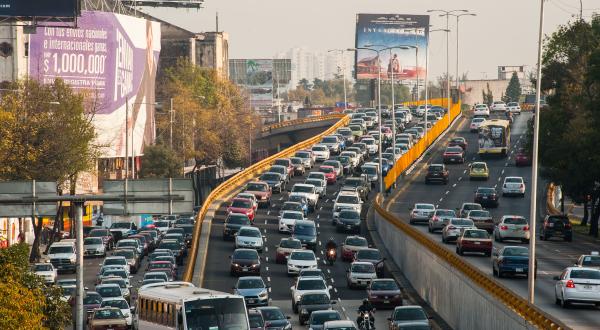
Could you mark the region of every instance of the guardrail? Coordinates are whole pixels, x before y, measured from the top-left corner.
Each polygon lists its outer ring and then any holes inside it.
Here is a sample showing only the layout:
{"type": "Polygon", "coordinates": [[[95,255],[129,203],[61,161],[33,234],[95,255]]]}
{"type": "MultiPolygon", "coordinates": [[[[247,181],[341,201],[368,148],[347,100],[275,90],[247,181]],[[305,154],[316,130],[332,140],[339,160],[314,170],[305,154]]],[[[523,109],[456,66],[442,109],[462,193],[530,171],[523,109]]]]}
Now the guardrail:
{"type": "Polygon", "coordinates": [[[292,155],[297,151],[307,148],[320,141],[323,137],[332,133],[338,128],[345,125],[349,122],[349,117],[342,114],[336,114],[336,117],[329,117],[328,119],[340,118],[340,120],[324,132],[288,148],[276,154],[262,160],[239,172],[213,190],[206,199],[197,215],[193,236],[194,238],[188,258],[188,263],[182,280],[190,282],[192,281],[199,245],[199,241],[203,223],[205,217],[211,204],[225,196],[231,191],[239,187],[240,185],[253,178],[268,168],[273,163],[275,159],[288,157],[292,155]]]}
{"type": "Polygon", "coordinates": [[[566,325],[550,316],[534,305],[517,295],[507,288],[493,280],[492,278],[467,262],[460,258],[454,253],[444,248],[426,235],[395,216],[382,207],[382,196],[378,194],[374,204],[375,210],[382,218],[426,248],[431,252],[446,262],[452,267],[460,272],[462,276],[466,277],[497,299],[525,320],[533,325],[542,329],[570,329],[566,325]]]}
{"type": "Polygon", "coordinates": [[[333,113],[325,115],[303,118],[285,121],[279,123],[266,126],[261,129],[261,133],[267,133],[275,129],[298,125],[308,123],[324,121],[343,118],[346,114],[338,113],[333,113]]]}

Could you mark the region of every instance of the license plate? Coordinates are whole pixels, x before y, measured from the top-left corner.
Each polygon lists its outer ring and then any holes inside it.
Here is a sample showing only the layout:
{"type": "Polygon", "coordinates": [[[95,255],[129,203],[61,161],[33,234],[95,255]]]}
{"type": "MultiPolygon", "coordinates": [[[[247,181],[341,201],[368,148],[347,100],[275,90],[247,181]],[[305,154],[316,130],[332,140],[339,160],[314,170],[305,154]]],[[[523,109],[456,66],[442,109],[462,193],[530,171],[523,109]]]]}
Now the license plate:
{"type": "Polygon", "coordinates": [[[584,289],[587,290],[592,290],[592,286],[588,285],[584,285],[584,289]]]}
{"type": "Polygon", "coordinates": [[[250,299],[249,298],[248,303],[256,303],[256,300],[252,299],[250,299]]]}
{"type": "Polygon", "coordinates": [[[451,158],[451,161],[456,161],[456,159],[455,158],[451,158]]]}
{"type": "Polygon", "coordinates": [[[516,268],[516,272],[523,272],[523,268],[516,268]]]}
{"type": "Polygon", "coordinates": [[[548,227],[552,228],[553,226],[554,228],[554,223],[548,223],[548,227]]]}
{"type": "Polygon", "coordinates": [[[483,199],[488,199],[488,197],[486,196],[484,196],[483,199]]]}
{"type": "Polygon", "coordinates": [[[386,304],[390,303],[390,301],[388,300],[384,300],[385,305],[386,304]]]}
{"type": "Polygon", "coordinates": [[[479,245],[482,243],[480,242],[474,242],[474,244],[479,245]]]}
{"type": "Polygon", "coordinates": [[[243,272],[247,272],[250,270],[246,268],[243,268],[242,270],[243,272]]]}
{"type": "Polygon", "coordinates": [[[347,225],[346,227],[347,229],[351,229],[353,227],[351,225],[347,225]]]}

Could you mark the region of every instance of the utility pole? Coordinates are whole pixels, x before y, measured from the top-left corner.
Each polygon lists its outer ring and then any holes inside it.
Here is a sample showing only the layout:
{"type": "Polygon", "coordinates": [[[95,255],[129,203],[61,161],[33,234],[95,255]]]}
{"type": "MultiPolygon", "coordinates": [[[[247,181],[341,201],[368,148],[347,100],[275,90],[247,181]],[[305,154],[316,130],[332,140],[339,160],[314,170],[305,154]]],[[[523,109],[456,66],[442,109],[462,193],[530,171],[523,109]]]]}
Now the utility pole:
{"type": "Polygon", "coordinates": [[[129,114],[128,97],[126,97],[126,105],[125,132],[125,179],[129,178],[129,130],[128,126],[129,120],[129,114]]]}
{"type": "Polygon", "coordinates": [[[458,90],[460,82],[459,77],[459,18],[462,16],[476,16],[476,14],[474,13],[465,13],[461,14],[448,14],[456,17],[456,78],[455,76],[456,82],[456,86],[458,90]]]}
{"type": "Polygon", "coordinates": [[[83,202],[76,201],[71,204],[75,206],[76,234],[76,247],[77,251],[76,256],[77,259],[76,272],[76,329],[84,330],[84,315],[83,298],[84,294],[83,275],[84,256],[83,239],[83,202]]]}
{"type": "Polygon", "coordinates": [[[348,109],[347,108],[347,96],[346,77],[346,71],[345,54],[345,50],[343,49],[331,49],[333,50],[328,50],[328,52],[340,52],[340,53],[342,57],[342,69],[343,79],[344,99],[344,110],[348,109]]]}
{"type": "Polygon", "coordinates": [[[173,98],[170,98],[170,145],[171,151],[173,148],[173,98]]]}

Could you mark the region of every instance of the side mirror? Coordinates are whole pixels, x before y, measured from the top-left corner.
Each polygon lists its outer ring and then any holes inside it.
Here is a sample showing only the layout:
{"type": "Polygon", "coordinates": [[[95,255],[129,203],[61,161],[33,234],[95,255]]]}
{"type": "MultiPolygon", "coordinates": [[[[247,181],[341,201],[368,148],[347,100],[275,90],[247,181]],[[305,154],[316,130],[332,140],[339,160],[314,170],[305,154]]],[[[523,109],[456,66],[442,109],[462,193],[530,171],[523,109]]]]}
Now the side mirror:
{"type": "Polygon", "coordinates": [[[558,276],[554,276],[553,279],[554,280],[558,281],[559,279],[560,281],[560,277],[558,276]]]}

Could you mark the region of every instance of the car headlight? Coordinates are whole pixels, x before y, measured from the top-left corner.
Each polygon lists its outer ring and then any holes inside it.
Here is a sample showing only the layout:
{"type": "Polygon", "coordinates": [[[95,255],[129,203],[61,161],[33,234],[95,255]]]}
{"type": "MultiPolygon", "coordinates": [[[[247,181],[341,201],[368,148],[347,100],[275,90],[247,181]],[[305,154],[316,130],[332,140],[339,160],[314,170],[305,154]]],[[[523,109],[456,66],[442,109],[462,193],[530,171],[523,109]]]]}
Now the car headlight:
{"type": "Polygon", "coordinates": [[[268,295],[269,294],[265,291],[259,294],[260,299],[261,298],[266,298],[268,295]]]}
{"type": "Polygon", "coordinates": [[[301,299],[301,295],[297,295],[296,298],[297,302],[298,301],[301,299]]]}

